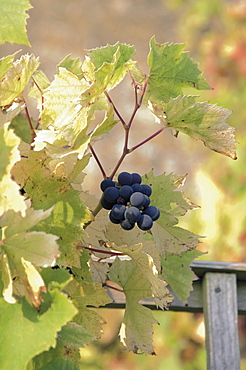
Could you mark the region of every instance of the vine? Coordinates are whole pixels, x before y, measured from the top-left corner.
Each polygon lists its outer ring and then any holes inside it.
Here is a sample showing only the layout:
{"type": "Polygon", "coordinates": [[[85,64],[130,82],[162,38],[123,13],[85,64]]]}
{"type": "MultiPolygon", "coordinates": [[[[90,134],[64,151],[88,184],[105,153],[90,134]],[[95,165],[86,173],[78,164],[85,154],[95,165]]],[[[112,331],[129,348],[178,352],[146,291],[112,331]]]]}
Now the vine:
{"type": "MultiPolygon", "coordinates": [[[[135,47],[121,43],[89,50],[84,60],[76,59],[68,56],[58,64],[58,71],[51,82],[39,68],[39,59],[30,54],[23,55],[17,60],[15,54],[0,59],[0,151],[2,164],[0,170],[0,264],[1,268],[0,299],[0,309],[2,320],[2,340],[0,348],[0,368],[29,369],[40,369],[47,365],[61,367],[68,363],[71,369],[79,368],[80,348],[101,336],[103,319],[97,312],[87,308],[105,306],[111,302],[106,287],[115,289],[125,294],[126,304],[120,339],[128,350],[138,353],[155,354],[152,340],[153,326],[156,322],[151,311],[139,303],[144,298],[152,299],[159,308],[168,309],[173,299],[168,289],[167,283],[182,301],[186,302],[191,289],[194,276],[189,267],[190,263],[202,253],[195,249],[199,242],[199,236],[178,226],[178,217],[197,207],[177,189],[184,184],[186,176],[167,174],[155,175],[153,171],[146,173],[135,183],[140,186],[141,180],[153,193],[146,196],[152,207],[161,210],[152,227],[144,229],[140,227],[127,231],[108,219],[108,209],[103,209],[101,193],[96,197],[82,190],[84,173],[94,157],[104,179],[111,179],[117,193],[125,184],[115,177],[125,157],[169,128],[183,132],[192,138],[201,141],[210,149],[236,160],[234,129],[225,122],[231,111],[216,105],[197,101],[197,95],[186,95],[182,92],[186,86],[202,91],[210,88],[198,67],[181,44],[159,44],[152,37],[147,61],[149,69],[148,76],[143,74],[134,60],[135,47]],[[108,176],[94,147],[95,140],[112,130],[119,123],[125,131],[122,152],[112,172],[108,176]],[[161,127],[150,136],[129,148],[129,134],[138,111],[143,105],[148,106],[161,127]],[[130,73],[134,94],[134,108],[127,123],[124,119],[108,93],[130,73]],[[29,114],[28,102],[30,98],[36,99],[39,117],[35,123],[29,114]],[[95,111],[104,111],[104,119],[94,127],[95,111]],[[179,277],[171,271],[182,271],[182,285],[179,277]],[[28,101],[23,98],[23,90],[28,90],[28,101]],[[11,345],[12,351],[10,357],[8,349],[11,345]]],[[[25,28],[26,12],[31,6],[27,0],[16,28],[25,28]]],[[[136,206],[141,217],[146,214],[147,207],[143,203],[136,206]]],[[[122,201],[122,195],[119,201],[127,208],[131,203],[129,199],[122,201]]],[[[0,42],[17,42],[13,33],[13,39],[6,38],[0,42]]],[[[25,32],[20,42],[28,43],[25,32]]],[[[11,0],[6,8],[11,16],[11,0]]]]}

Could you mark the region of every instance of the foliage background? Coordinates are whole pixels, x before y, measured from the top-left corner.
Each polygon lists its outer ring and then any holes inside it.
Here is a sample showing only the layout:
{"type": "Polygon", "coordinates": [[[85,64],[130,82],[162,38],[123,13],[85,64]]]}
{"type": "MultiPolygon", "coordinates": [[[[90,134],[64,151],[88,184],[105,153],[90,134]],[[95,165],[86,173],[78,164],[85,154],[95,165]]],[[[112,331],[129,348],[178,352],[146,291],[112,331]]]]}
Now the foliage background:
{"type": "MultiPolygon", "coordinates": [[[[163,135],[150,142],[146,148],[140,149],[127,158],[121,169],[134,172],[145,173],[153,166],[156,174],[166,171],[180,174],[189,173],[184,192],[202,208],[186,216],[183,224],[195,233],[207,236],[200,249],[209,253],[203,259],[234,262],[238,261],[245,262],[246,228],[245,206],[246,190],[245,158],[246,134],[244,122],[245,117],[246,79],[246,1],[236,1],[214,0],[214,2],[189,0],[175,0],[171,2],[167,0],[111,0],[107,1],[93,0],[45,0],[39,1],[33,0],[27,27],[31,48],[22,47],[22,53],[31,52],[40,57],[41,67],[49,77],[54,76],[56,64],[71,52],[74,57],[83,57],[85,49],[113,43],[120,41],[135,45],[137,52],[136,57],[142,69],[146,69],[146,58],[148,51],[148,41],[154,33],[158,42],[185,42],[193,57],[201,63],[201,67],[209,84],[214,87],[213,91],[202,93],[202,100],[209,100],[234,111],[227,122],[237,128],[238,150],[238,158],[236,162],[209,151],[200,144],[182,135],[177,139],[168,135],[163,135]]],[[[123,353],[117,339],[119,324],[122,317],[122,312],[104,309],[102,315],[109,321],[105,328],[105,334],[101,340],[83,349],[84,369],[178,369],[205,369],[204,337],[202,331],[202,316],[181,313],[161,312],[156,314],[156,318],[161,324],[155,331],[155,337],[157,357],[136,356],[129,353],[123,353]]],[[[96,148],[109,173],[118,157],[121,139],[121,132],[113,134],[119,140],[98,142],[96,148]]],[[[129,81],[125,81],[125,91],[115,89],[113,98],[123,115],[127,117],[134,101],[129,81]]],[[[85,181],[87,187],[95,194],[99,193],[100,173],[95,163],[85,181]]],[[[242,317],[240,323],[242,369],[246,369],[245,337],[246,325],[242,317]]],[[[153,119],[144,109],[137,119],[143,126],[144,138],[149,134],[148,122],[153,119]]],[[[16,51],[16,45],[0,45],[1,56],[8,55],[16,51]]],[[[141,134],[138,130],[137,134],[140,140],[141,134]]]]}

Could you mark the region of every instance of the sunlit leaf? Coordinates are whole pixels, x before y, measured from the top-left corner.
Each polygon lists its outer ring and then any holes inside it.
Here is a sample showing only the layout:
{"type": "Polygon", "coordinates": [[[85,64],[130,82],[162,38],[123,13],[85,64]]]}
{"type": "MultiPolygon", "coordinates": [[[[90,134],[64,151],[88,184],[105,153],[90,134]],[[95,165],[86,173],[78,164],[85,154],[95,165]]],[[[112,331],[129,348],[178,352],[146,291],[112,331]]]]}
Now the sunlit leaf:
{"type": "Polygon", "coordinates": [[[195,275],[190,266],[194,259],[204,254],[196,249],[192,251],[188,251],[183,253],[179,256],[167,253],[165,259],[161,258],[162,270],[160,277],[164,280],[170,285],[174,292],[181,301],[185,303],[190,294],[190,291],[193,290],[192,285],[193,280],[195,280],[195,275]]]}
{"type": "Polygon", "coordinates": [[[123,288],[123,291],[126,297],[126,307],[123,321],[120,332],[121,341],[126,346],[129,351],[133,351],[134,353],[138,353],[138,351],[149,354],[154,354],[153,339],[152,337],[153,333],[153,325],[158,323],[154,318],[152,312],[150,310],[138,303],[143,298],[151,298],[152,296],[150,284],[143,271],[132,261],[121,261],[117,258],[110,269],[109,278],[123,288]]]}
{"type": "Polygon", "coordinates": [[[194,234],[193,233],[178,226],[177,227],[178,221],[177,217],[185,214],[189,210],[197,208],[198,207],[184,197],[182,193],[175,190],[182,185],[186,177],[187,176],[179,176],[171,174],[167,175],[163,174],[155,177],[152,171],[143,176],[143,182],[151,186],[153,190],[151,197],[151,204],[159,208],[161,213],[160,218],[154,222],[153,228],[151,230],[155,242],[161,256],[165,257],[165,254],[168,250],[170,253],[179,254],[187,250],[191,250],[195,248],[199,242],[199,236],[194,234]]]}
{"type": "Polygon", "coordinates": [[[32,8],[29,0],[0,0],[0,6],[1,10],[0,15],[0,44],[7,42],[12,44],[16,43],[30,46],[27,36],[26,31],[26,20],[29,16],[25,12],[32,8]]]}
{"type": "Polygon", "coordinates": [[[20,158],[19,152],[17,148],[20,142],[19,138],[13,133],[13,130],[9,130],[7,124],[3,125],[5,126],[0,127],[0,159],[1,157],[0,166],[0,216],[9,209],[12,209],[16,211],[21,211],[22,213],[25,211],[26,207],[24,199],[19,192],[19,187],[16,182],[13,181],[10,171],[13,166],[20,158]]]}
{"type": "Polygon", "coordinates": [[[150,69],[150,73],[147,90],[148,92],[147,96],[150,101],[162,101],[167,102],[171,97],[174,98],[181,94],[184,87],[193,87],[199,90],[205,90],[210,89],[210,87],[202,76],[202,73],[199,69],[197,63],[192,60],[189,56],[189,53],[184,51],[185,44],[174,44],[172,43],[158,44],[153,36],[150,41],[150,52],[148,58],[148,62],[150,69]]]}
{"type": "Polygon", "coordinates": [[[57,68],[61,67],[65,68],[74,74],[80,79],[83,77],[82,67],[82,63],[80,59],[80,58],[73,59],[71,55],[71,54],[67,56],[58,64],[57,68]]]}
{"type": "Polygon", "coordinates": [[[72,304],[63,293],[56,290],[50,293],[50,298],[52,303],[46,312],[38,313],[24,298],[20,299],[18,303],[12,305],[4,301],[4,299],[0,298],[0,312],[2,333],[0,341],[0,367],[3,369],[24,369],[32,357],[48,349],[52,346],[55,347],[56,343],[57,332],[61,330],[61,327],[74,317],[77,311],[72,304]]]}
{"type": "Polygon", "coordinates": [[[0,85],[0,98],[1,106],[5,106],[11,103],[15,99],[20,96],[23,92],[29,81],[32,75],[39,66],[39,59],[34,57],[31,53],[30,55],[22,55],[20,59],[17,60],[13,63],[11,68],[7,70],[5,74],[1,77],[2,81],[0,85]]]}
{"type": "Polygon", "coordinates": [[[103,85],[105,89],[109,90],[116,86],[123,78],[127,72],[135,63],[131,59],[135,52],[135,47],[118,42],[114,45],[108,45],[104,47],[93,49],[88,51],[89,56],[96,68],[96,72],[95,73],[97,82],[99,82],[103,85]]]}
{"type": "Polygon", "coordinates": [[[178,96],[177,98],[171,99],[165,104],[158,105],[154,104],[152,106],[154,114],[160,119],[163,124],[178,131],[182,132],[195,139],[200,140],[209,148],[217,152],[225,155],[233,159],[236,159],[236,151],[234,133],[235,129],[226,123],[227,118],[231,112],[227,109],[218,106],[214,104],[210,104],[206,102],[196,102],[196,96],[178,96]]]}

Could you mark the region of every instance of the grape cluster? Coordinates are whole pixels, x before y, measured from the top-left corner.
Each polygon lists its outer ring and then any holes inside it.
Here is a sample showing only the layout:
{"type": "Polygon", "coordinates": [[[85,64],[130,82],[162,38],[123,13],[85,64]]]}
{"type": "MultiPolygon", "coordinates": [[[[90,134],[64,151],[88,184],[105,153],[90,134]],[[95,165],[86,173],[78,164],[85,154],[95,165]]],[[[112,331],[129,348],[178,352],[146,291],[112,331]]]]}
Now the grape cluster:
{"type": "Polygon", "coordinates": [[[141,176],[136,173],[121,172],[118,177],[118,182],[108,179],[103,180],[100,185],[103,192],[103,196],[101,202],[102,207],[110,211],[109,216],[110,221],[115,224],[120,224],[123,229],[130,230],[134,228],[136,223],[141,230],[149,230],[153,226],[153,222],[159,218],[160,212],[158,208],[150,205],[150,197],[152,190],[150,186],[145,184],[141,184],[142,180],[141,176]]]}

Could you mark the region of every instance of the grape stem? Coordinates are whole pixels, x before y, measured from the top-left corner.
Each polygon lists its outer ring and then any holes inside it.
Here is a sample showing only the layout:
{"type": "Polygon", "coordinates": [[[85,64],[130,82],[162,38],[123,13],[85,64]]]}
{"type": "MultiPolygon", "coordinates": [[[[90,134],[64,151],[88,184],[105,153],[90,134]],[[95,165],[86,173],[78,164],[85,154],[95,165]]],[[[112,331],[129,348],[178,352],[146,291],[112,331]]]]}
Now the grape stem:
{"type": "Polygon", "coordinates": [[[125,292],[121,289],[108,284],[107,282],[104,286],[110,289],[112,289],[120,292],[122,293],[125,292]]]}
{"type": "Polygon", "coordinates": [[[111,103],[116,114],[120,120],[124,128],[128,125],[126,123],[125,121],[117,109],[115,105],[109,95],[107,91],[105,89],[104,93],[106,96],[109,102],[111,103]]]}
{"type": "MultiPolygon", "coordinates": [[[[110,104],[112,104],[115,113],[118,117],[122,124],[125,131],[124,142],[122,153],[115,167],[110,176],[106,176],[106,172],[104,170],[100,161],[90,143],[89,147],[101,171],[104,178],[112,179],[121,165],[123,161],[127,155],[151,140],[162,132],[166,127],[166,126],[161,127],[161,128],[147,138],[131,148],[128,148],[129,140],[129,135],[132,124],[137,112],[141,106],[143,101],[144,96],[146,92],[147,87],[149,78],[149,76],[146,77],[144,84],[141,89],[141,94],[139,99],[138,91],[140,86],[134,79],[130,73],[134,89],[135,99],[135,105],[133,111],[131,115],[128,123],[126,123],[113,102],[107,91],[104,92],[110,104]]],[[[100,201],[98,205],[93,212],[94,218],[102,208],[100,201]]]]}
{"type": "Polygon", "coordinates": [[[86,249],[90,251],[99,253],[108,254],[112,256],[123,256],[123,254],[119,252],[115,252],[111,251],[102,250],[95,248],[85,246],[81,246],[81,248],[86,249]]]}
{"type": "MultiPolygon", "coordinates": [[[[31,140],[31,144],[33,143],[36,136],[36,134],[32,124],[31,119],[26,103],[24,97],[23,100],[25,103],[25,111],[28,123],[30,128],[31,140]]],[[[33,146],[32,147],[31,145],[30,150],[33,150],[33,146]]]]}
{"type": "Polygon", "coordinates": [[[94,150],[94,149],[90,143],[89,142],[88,146],[91,152],[99,167],[101,171],[104,178],[105,179],[107,177],[102,165],[97,155],[94,150]]]}

